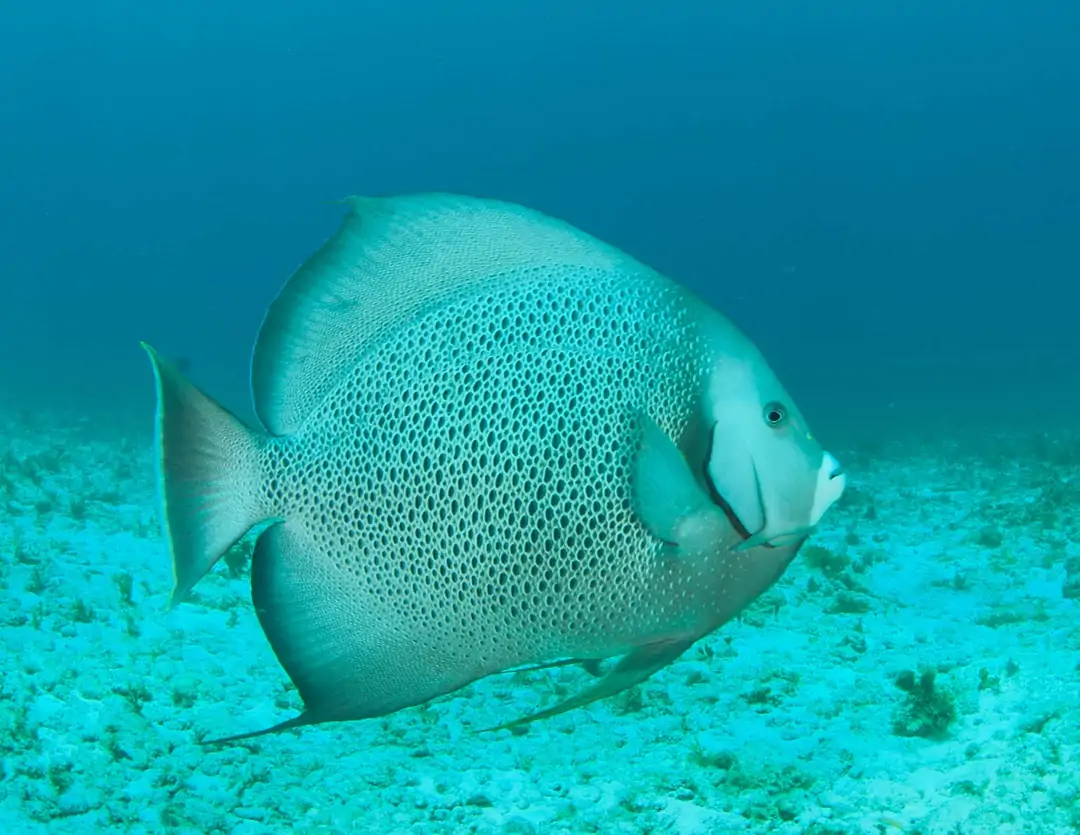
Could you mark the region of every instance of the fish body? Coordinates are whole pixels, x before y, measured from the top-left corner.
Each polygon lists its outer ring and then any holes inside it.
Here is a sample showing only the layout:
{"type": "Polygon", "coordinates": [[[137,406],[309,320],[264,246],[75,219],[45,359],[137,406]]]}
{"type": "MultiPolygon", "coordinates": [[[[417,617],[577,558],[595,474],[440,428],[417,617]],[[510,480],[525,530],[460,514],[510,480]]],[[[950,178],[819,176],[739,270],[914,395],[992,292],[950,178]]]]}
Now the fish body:
{"type": "Polygon", "coordinates": [[[560,659],[623,659],[594,689],[537,716],[558,713],[640,682],[729,619],[777,579],[845,483],[838,467],[810,435],[800,414],[755,347],[729,321],[680,285],[566,223],[512,204],[453,195],[354,198],[340,230],[294,274],[268,312],[252,360],[252,389],[263,432],[242,425],[148,347],[157,379],[161,497],[175,573],[174,601],[179,601],[234,542],[262,523],[252,560],[252,598],[267,639],[304,700],[304,713],[272,729],[380,716],[435,698],[495,672],[560,659]]]}

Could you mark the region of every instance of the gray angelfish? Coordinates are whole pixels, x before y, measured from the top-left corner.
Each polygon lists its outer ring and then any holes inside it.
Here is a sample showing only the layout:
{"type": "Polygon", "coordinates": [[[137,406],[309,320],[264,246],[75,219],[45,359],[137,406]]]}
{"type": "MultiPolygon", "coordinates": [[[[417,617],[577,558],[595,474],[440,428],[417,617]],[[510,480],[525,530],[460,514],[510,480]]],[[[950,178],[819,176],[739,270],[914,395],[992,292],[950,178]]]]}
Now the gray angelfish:
{"type": "Polygon", "coordinates": [[[262,430],[249,429],[147,346],[157,380],[161,496],[178,602],[236,541],[262,524],[251,564],[253,602],[266,636],[305,703],[303,713],[268,730],[379,716],[433,699],[493,673],[524,665],[622,658],[591,690],[521,722],[580,706],[641,682],[736,614],[777,579],[845,485],[840,468],[811,435],[804,419],[756,348],[732,323],[685,289],[620,251],[565,223],[516,205],[455,195],[428,194],[385,198],[355,198],[339,231],[292,276],[268,311],[252,357],[252,390],[262,430]]]}

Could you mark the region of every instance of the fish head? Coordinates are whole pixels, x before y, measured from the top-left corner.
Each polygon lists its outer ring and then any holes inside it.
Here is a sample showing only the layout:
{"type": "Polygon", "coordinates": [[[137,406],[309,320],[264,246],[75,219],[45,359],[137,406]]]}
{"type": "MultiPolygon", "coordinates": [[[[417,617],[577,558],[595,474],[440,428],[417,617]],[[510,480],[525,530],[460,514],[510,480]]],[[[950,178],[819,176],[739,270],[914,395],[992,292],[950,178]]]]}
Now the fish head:
{"type": "Polygon", "coordinates": [[[726,355],[719,356],[710,375],[704,405],[707,440],[705,480],[714,502],[722,508],[744,539],[739,549],[761,546],[778,547],[801,543],[816,526],[827,509],[842,495],[847,479],[837,460],[822,447],[807,427],[805,419],[765,361],[754,351],[749,357],[726,355]]]}

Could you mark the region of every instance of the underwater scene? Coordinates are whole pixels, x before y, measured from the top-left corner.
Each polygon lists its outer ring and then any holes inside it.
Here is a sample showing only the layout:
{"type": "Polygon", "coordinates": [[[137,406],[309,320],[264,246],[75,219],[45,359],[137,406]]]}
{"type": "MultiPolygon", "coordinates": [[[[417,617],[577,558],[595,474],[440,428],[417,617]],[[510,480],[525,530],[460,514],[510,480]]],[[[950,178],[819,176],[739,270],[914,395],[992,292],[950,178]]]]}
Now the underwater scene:
{"type": "Polygon", "coordinates": [[[1062,2],[571,2],[160,2],[49,0],[0,8],[0,586],[0,834],[565,834],[1052,835],[1080,832],[1080,60],[1080,6],[1062,2]]]}

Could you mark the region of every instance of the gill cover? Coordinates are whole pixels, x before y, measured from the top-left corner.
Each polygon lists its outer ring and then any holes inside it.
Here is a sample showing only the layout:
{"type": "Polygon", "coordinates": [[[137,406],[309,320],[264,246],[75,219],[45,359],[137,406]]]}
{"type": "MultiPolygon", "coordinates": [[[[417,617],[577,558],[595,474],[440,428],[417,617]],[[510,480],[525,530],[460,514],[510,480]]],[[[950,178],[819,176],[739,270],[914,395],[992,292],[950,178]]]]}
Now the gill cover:
{"type": "Polygon", "coordinates": [[[726,430],[718,421],[713,427],[707,464],[707,475],[713,489],[748,536],[764,530],[766,522],[760,483],[749,444],[740,438],[741,433],[726,430]]]}

